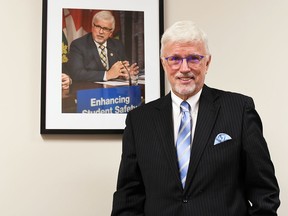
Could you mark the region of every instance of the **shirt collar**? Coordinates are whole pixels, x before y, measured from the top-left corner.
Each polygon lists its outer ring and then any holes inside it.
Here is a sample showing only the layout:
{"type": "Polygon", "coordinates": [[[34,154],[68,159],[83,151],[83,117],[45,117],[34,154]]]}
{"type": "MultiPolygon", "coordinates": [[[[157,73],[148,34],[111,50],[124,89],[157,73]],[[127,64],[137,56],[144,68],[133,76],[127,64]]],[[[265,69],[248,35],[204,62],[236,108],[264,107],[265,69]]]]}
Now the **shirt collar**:
{"type": "MultiPolygon", "coordinates": [[[[193,112],[197,109],[201,93],[202,93],[202,88],[197,94],[191,97],[190,97],[186,100],[189,104],[191,108],[192,113],[193,112]]],[[[173,109],[175,112],[180,114],[180,105],[183,100],[176,95],[175,94],[172,90],[171,93],[172,102],[173,106],[173,109]]]]}
{"type": "MultiPolygon", "coordinates": [[[[97,48],[99,49],[99,46],[102,44],[100,44],[94,40],[94,44],[95,43],[97,48]]],[[[104,45],[105,48],[107,48],[107,41],[106,41],[101,45],[104,45]]]]}

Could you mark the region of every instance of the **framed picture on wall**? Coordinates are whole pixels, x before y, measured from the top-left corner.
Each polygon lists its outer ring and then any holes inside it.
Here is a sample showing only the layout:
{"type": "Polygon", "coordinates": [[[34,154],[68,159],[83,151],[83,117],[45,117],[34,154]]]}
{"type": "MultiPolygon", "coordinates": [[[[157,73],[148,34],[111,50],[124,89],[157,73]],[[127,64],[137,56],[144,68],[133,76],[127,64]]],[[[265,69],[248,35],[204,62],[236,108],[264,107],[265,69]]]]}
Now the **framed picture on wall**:
{"type": "Polygon", "coordinates": [[[163,32],[163,0],[112,0],[106,1],[78,0],[74,1],[68,0],[43,0],[42,61],[41,100],[41,134],[103,134],[122,133],[124,129],[126,116],[129,111],[164,95],[164,75],[161,68],[159,55],[160,45],[160,38],[163,32]]]}

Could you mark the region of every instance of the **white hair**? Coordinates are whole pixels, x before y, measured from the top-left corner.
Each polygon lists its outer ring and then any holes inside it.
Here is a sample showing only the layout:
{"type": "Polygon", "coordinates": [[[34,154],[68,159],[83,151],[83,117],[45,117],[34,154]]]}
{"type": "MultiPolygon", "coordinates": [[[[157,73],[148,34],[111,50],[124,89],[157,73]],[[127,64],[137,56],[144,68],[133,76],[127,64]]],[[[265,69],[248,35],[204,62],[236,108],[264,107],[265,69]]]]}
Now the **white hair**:
{"type": "Polygon", "coordinates": [[[115,19],[113,15],[110,11],[99,11],[101,12],[97,12],[93,17],[92,21],[92,25],[93,27],[93,22],[96,21],[104,20],[106,21],[110,21],[112,24],[112,30],[116,29],[115,28],[115,19]]]}
{"type": "Polygon", "coordinates": [[[161,56],[162,56],[165,45],[169,42],[184,42],[182,43],[193,41],[199,41],[204,42],[205,47],[207,54],[210,54],[208,46],[208,39],[206,33],[199,28],[198,28],[194,22],[185,20],[183,21],[179,21],[175,23],[167,29],[166,30],[162,36],[161,41],[161,56]]]}

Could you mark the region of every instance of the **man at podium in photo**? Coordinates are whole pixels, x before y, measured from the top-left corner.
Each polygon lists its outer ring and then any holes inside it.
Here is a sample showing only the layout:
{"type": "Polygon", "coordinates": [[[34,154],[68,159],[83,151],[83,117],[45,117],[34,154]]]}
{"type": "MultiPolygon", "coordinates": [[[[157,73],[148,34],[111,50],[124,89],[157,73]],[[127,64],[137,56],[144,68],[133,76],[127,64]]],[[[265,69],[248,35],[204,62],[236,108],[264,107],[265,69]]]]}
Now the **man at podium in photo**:
{"type": "Polygon", "coordinates": [[[130,65],[125,56],[125,50],[123,45],[119,40],[111,38],[115,27],[115,19],[110,11],[100,11],[93,16],[92,23],[91,32],[73,41],[71,44],[68,56],[67,68],[70,76],[73,81],[89,81],[94,82],[111,80],[117,78],[122,78],[126,81],[129,77],[128,72],[135,74],[139,73],[139,68],[136,63],[130,65]]]}

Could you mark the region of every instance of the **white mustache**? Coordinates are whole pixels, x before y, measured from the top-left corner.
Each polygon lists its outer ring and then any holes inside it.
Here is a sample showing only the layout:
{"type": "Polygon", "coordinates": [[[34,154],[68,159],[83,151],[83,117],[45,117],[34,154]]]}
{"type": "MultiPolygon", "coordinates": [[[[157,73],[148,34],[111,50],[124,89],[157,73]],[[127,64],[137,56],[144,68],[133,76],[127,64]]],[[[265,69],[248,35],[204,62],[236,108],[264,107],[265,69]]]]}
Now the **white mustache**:
{"type": "Polygon", "coordinates": [[[186,74],[180,73],[176,74],[176,77],[181,79],[182,78],[195,78],[195,77],[194,73],[190,72],[188,73],[184,73],[186,74]]]}

